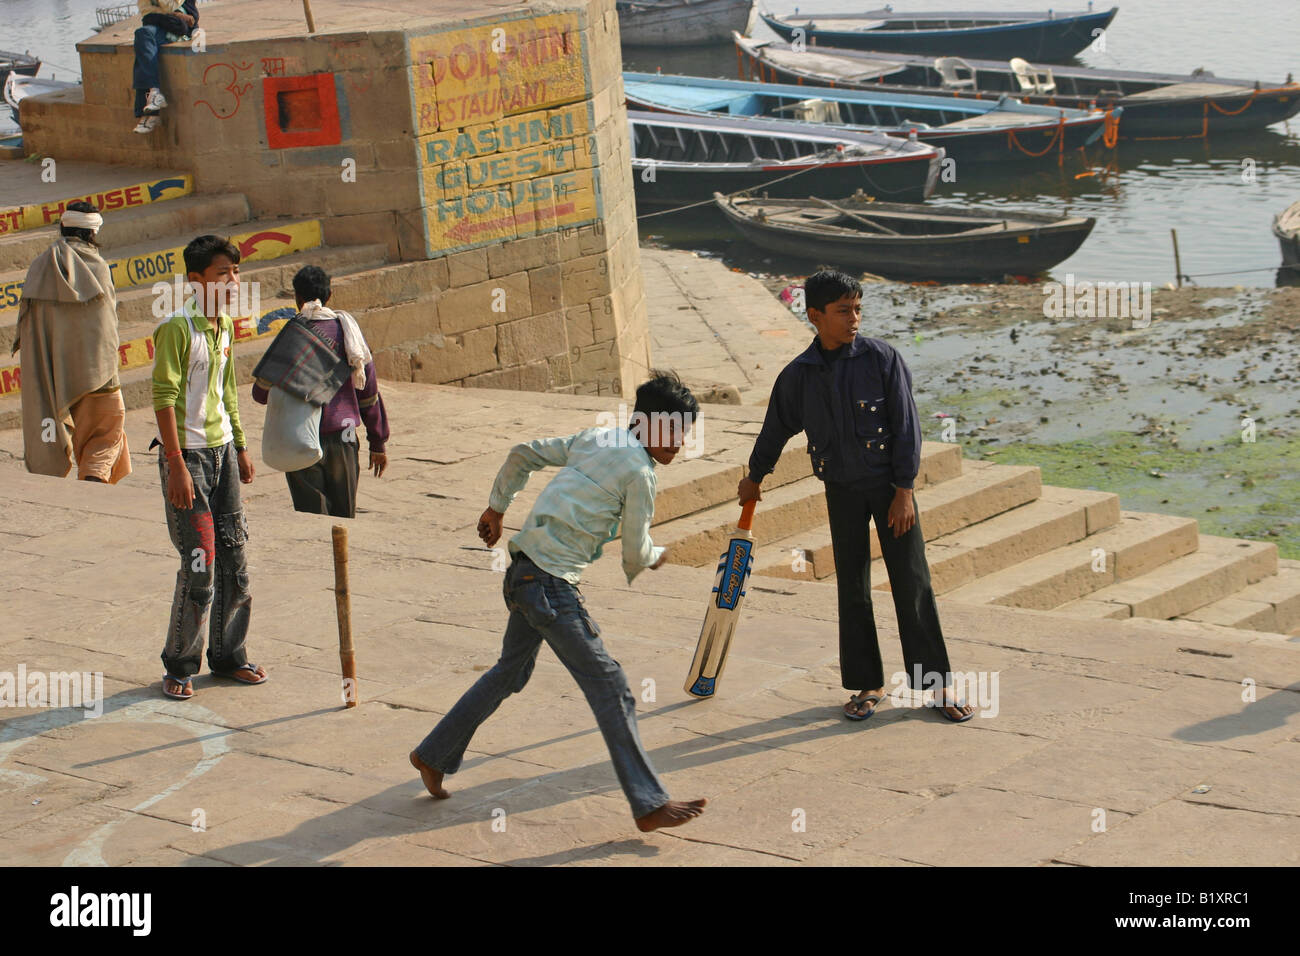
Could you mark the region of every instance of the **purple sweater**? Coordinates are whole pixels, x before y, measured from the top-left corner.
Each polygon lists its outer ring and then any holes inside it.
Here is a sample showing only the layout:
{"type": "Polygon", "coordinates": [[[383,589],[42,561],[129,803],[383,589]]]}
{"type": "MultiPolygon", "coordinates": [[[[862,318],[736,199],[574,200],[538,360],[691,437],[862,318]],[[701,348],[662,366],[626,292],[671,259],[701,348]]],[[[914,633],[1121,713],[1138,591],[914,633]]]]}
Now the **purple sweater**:
{"type": "MultiPolygon", "coordinates": [[[[350,424],[364,424],[370,451],[384,454],[386,441],[389,436],[389,426],[373,362],[368,362],[365,368],[366,384],[359,392],[349,378],[322,411],[320,430],[321,436],[343,431],[350,424]]],[[[311,330],[334,345],[338,355],[345,358],[341,322],[337,319],[310,320],[311,330]]],[[[253,384],[252,397],[260,404],[266,404],[270,385],[257,378],[253,384]]]]}

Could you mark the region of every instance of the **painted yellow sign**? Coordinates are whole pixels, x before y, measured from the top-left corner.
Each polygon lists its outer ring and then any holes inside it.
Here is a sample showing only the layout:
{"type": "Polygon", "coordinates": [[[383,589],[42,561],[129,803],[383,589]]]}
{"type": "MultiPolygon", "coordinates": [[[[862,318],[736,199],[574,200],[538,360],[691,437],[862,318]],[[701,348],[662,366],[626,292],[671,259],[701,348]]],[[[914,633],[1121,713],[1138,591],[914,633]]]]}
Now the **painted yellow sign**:
{"type": "MultiPolygon", "coordinates": [[[[296,252],[319,247],[323,242],[320,220],[310,220],[232,235],[231,240],[240,250],[242,262],[272,259],[296,252]]],[[[124,289],[170,280],[175,275],[184,273],[183,246],[108,261],[115,288],[124,289]]],[[[0,283],[0,314],[18,308],[24,279],[0,283]]]]}
{"type": "Polygon", "coordinates": [[[428,255],[435,255],[594,221],[602,214],[585,57],[577,13],[563,13],[410,38],[412,86],[425,210],[428,255]]]}
{"type": "Polygon", "coordinates": [[[133,208],[190,194],[193,190],[193,176],[186,175],[171,177],[119,187],[112,189],[43,203],[0,209],[0,235],[48,226],[57,223],[64,209],[73,202],[82,201],[89,202],[102,212],[133,208]]]}
{"type": "Polygon", "coordinates": [[[411,37],[409,44],[413,74],[412,80],[418,134],[482,123],[515,114],[540,110],[589,97],[578,16],[574,11],[411,37]]]}

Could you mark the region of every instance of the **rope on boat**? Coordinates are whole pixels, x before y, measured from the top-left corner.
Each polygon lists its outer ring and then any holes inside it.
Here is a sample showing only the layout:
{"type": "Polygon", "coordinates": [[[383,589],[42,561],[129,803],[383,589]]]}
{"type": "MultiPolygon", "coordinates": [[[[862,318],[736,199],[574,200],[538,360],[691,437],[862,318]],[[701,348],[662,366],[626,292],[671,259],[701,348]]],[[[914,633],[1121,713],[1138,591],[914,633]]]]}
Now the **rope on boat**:
{"type": "MultiPolygon", "coordinates": [[[[821,163],[772,180],[759,185],[738,190],[726,194],[727,198],[752,190],[760,190],[766,187],[820,167],[821,163]]],[[[711,198],[706,200],[664,210],[637,216],[637,220],[645,219],[682,211],[701,206],[714,204],[714,200],[711,198]]]]}
{"type": "Polygon", "coordinates": [[[1214,108],[1218,113],[1228,116],[1236,115],[1242,112],[1250,106],[1262,91],[1257,88],[1252,93],[1245,103],[1239,109],[1230,111],[1219,106],[1211,99],[1206,99],[1206,106],[1214,108]]]}
{"type": "Polygon", "coordinates": [[[1202,277],[1243,274],[1259,272],[1268,272],[1284,270],[1293,270],[1300,271],[1300,263],[1292,264],[1285,263],[1275,266],[1248,269],[1190,274],[1183,274],[1182,278],[1186,280],[1202,277]]]}
{"type": "Polygon", "coordinates": [[[1013,146],[1018,149],[1024,154],[1032,158],[1037,158],[1045,155],[1055,147],[1058,149],[1058,166],[1063,165],[1063,154],[1065,139],[1065,129],[1066,121],[1063,112],[1058,122],[1055,134],[1043,150],[1036,152],[1027,149],[1020,144],[1013,129],[1008,129],[1008,150],[1013,146]]]}
{"type": "Polygon", "coordinates": [[[1113,108],[1108,108],[1105,113],[1103,124],[1103,143],[1106,148],[1113,149],[1117,144],[1119,137],[1119,119],[1113,116],[1113,108]]]}
{"type": "Polygon", "coordinates": [[[1134,137],[1134,141],[1161,141],[1191,139],[1204,139],[1208,137],[1209,118],[1211,106],[1219,115],[1230,116],[1239,115],[1249,107],[1261,93],[1300,92],[1296,83],[1288,86],[1253,90],[1250,96],[1242,106],[1235,110],[1229,110],[1219,106],[1213,99],[1206,99],[1203,103],[1203,119],[1201,132],[1195,135],[1183,136],[1134,137]]]}

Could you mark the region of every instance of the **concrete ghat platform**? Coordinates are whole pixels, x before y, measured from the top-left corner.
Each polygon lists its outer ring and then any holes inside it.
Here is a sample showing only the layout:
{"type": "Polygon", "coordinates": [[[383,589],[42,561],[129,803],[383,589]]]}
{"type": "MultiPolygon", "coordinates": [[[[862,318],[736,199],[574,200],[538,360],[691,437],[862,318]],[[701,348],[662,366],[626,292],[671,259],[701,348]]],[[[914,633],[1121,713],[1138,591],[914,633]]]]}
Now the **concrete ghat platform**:
{"type": "MultiPolygon", "coordinates": [[[[105,715],[85,721],[79,709],[6,709],[0,732],[0,828],[8,864],[788,865],[793,864],[1154,865],[1296,865],[1300,858],[1300,654],[1294,641],[1207,624],[1076,619],[1032,610],[939,602],[954,669],[997,674],[996,715],[952,726],[932,711],[887,704],[865,725],[842,720],[833,589],[824,583],[756,582],[717,700],[696,703],[680,691],[713,571],[671,564],[626,586],[615,547],[586,576],[587,603],[639,699],[642,740],[674,796],[711,798],[705,817],[675,832],[638,834],[581,693],[549,650],[543,650],[529,686],[482,726],[445,803],[425,797],[404,756],[496,656],[505,619],[498,573],[472,531],[503,453],[515,440],[581,428],[616,400],[384,384],[395,427],[389,477],[362,480],[362,519],[348,523],[361,705],[341,710],[328,518],[293,513],[282,477],[264,468],[246,495],[255,610],[250,652],[272,677],[263,687],[234,687],[202,675],[188,704],[160,697],[158,657],[177,559],[165,532],[156,469],[145,450],[152,428],[147,410],[128,416],[136,473],[114,489],[27,475],[13,455],[17,432],[1,433],[0,570],[6,583],[0,671],[103,671],[105,715]],[[1245,680],[1253,681],[1255,701],[1242,702],[1245,680]]],[[[902,667],[892,607],[876,602],[887,675],[902,667]]],[[[240,389],[251,448],[260,447],[260,411],[240,389]]],[[[517,528],[542,481],[535,480],[506,517],[517,528]]]]}

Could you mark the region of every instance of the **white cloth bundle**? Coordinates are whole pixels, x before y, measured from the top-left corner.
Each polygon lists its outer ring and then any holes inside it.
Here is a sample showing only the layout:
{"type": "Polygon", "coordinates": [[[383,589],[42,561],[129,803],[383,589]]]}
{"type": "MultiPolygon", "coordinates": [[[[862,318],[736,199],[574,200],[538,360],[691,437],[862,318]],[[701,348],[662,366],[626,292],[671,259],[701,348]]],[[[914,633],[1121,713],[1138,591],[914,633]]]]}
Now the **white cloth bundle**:
{"type": "Polygon", "coordinates": [[[300,311],[304,318],[311,320],[336,318],[340,321],[343,335],[345,355],[352,372],[352,383],[357,390],[363,389],[366,383],[365,368],[373,359],[355,318],[345,311],[334,311],[325,306],[318,300],[312,300],[303,304],[300,311]]]}

